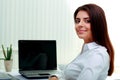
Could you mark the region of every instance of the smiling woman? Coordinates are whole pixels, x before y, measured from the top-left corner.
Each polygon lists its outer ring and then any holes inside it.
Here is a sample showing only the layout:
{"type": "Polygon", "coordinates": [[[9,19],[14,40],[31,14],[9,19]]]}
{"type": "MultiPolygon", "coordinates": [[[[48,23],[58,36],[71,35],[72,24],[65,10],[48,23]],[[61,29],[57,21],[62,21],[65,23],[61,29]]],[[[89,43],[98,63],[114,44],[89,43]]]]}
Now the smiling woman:
{"type": "Polygon", "coordinates": [[[90,23],[90,19],[88,13],[85,11],[79,11],[78,14],[75,19],[75,27],[78,37],[84,39],[85,44],[86,43],[94,41],[93,40],[92,35],[91,29],[90,25],[91,27],[90,23]]]}
{"type": "Polygon", "coordinates": [[[77,34],[80,39],[83,39],[84,42],[82,50],[78,56],[71,62],[67,65],[62,74],[56,74],[56,76],[50,77],[50,79],[48,80],[106,80],[107,76],[111,76],[113,72],[114,68],[114,50],[112,46],[111,42],[109,38],[107,27],[107,24],[105,14],[102,8],[95,4],[86,4],[82,6],[81,6],[76,9],[74,13],[75,29],[77,34]],[[102,34],[101,32],[102,30],[102,34]]]}
{"type": "Polygon", "coordinates": [[[120,33],[118,25],[119,25],[120,14],[119,16],[120,12],[120,10],[118,8],[120,7],[119,2],[120,1],[114,1],[104,0],[106,1],[102,0],[77,0],[75,1],[71,0],[67,0],[67,5],[69,6],[71,13],[74,13],[74,11],[76,8],[77,7],[80,5],[82,5],[88,3],[94,3],[101,6],[103,9],[104,7],[104,10],[107,16],[106,17],[108,24],[108,31],[112,42],[115,50],[115,74],[116,72],[120,74],[120,68],[119,59],[120,53],[119,55],[120,49],[119,50],[120,46],[120,45],[117,44],[120,44],[120,38],[118,37],[120,33]]]}

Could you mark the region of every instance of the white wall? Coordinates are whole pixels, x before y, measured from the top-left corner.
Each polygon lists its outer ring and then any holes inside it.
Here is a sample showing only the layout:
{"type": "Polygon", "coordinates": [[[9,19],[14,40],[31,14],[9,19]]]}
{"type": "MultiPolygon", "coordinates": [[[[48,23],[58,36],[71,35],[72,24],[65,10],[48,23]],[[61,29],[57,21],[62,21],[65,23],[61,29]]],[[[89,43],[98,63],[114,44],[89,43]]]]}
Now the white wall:
{"type": "Polygon", "coordinates": [[[32,39],[53,40],[57,40],[57,47],[58,63],[66,63],[70,62],[73,58],[74,57],[78,54],[77,50],[80,51],[81,41],[80,39],[79,41],[74,30],[73,14],[70,13],[70,10],[68,4],[67,6],[67,1],[63,0],[0,0],[0,40],[0,45],[3,44],[6,46],[9,46],[9,44],[12,44],[14,50],[17,50],[18,47],[17,42],[20,39],[32,39]],[[76,47],[79,46],[78,48],[76,47]]]}
{"type": "Polygon", "coordinates": [[[17,41],[20,39],[43,39],[41,40],[52,39],[57,40],[57,47],[58,59],[58,63],[68,63],[72,60],[73,60],[76,55],[78,55],[78,54],[81,49],[82,43],[83,43],[82,40],[78,39],[74,30],[73,13],[74,11],[77,7],[86,3],[95,3],[101,6],[105,11],[108,23],[109,33],[115,49],[115,64],[116,66],[120,66],[119,61],[119,57],[120,39],[118,34],[120,34],[119,29],[120,10],[118,9],[120,6],[118,1],[116,0],[111,1],[107,0],[106,1],[104,0],[0,0],[0,45],[3,44],[7,46],[10,44],[13,44],[14,50],[17,50],[17,41]]]}

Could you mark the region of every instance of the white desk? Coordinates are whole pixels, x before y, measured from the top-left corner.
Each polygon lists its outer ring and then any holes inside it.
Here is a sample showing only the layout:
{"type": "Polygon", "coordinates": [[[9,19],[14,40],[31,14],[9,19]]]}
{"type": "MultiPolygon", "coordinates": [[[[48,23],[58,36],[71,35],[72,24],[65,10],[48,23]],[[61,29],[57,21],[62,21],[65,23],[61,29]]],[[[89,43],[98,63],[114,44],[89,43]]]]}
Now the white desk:
{"type": "Polygon", "coordinates": [[[27,79],[22,76],[18,73],[18,70],[12,70],[12,72],[6,72],[9,74],[21,80],[49,80],[47,79],[27,79]]]}
{"type": "MultiPolygon", "coordinates": [[[[47,79],[27,79],[21,76],[18,72],[18,70],[12,70],[12,72],[7,72],[10,74],[21,80],[49,80],[47,79]]],[[[113,74],[112,76],[108,76],[106,80],[120,80],[120,74],[113,74]]]]}
{"type": "MultiPolygon", "coordinates": [[[[18,72],[19,71],[13,71],[8,73],[10,74],[21,80],[49,80],[47,79],[27,79],[21,76],[18,72]]],[[[108,76],[106,80],[120,80],[120,74],[113,74],[113,76],[108,76]]]]}
{"type": "MultiPolygon", "coordinates": [[[[18,72],[18,70],[14,69],[13,68],[12,72],[7,72],[8,73],[12,75],[21,80],[49,80],[47,79],[27,79],[21,76],[18,72]]],[[[106,80],[120,80],[120,73],[113,73],[113,75],[112,76],[108,76],[106,80]]],[[[0,72],[5,72],[5,71],[0,70],[0,72]]]]}

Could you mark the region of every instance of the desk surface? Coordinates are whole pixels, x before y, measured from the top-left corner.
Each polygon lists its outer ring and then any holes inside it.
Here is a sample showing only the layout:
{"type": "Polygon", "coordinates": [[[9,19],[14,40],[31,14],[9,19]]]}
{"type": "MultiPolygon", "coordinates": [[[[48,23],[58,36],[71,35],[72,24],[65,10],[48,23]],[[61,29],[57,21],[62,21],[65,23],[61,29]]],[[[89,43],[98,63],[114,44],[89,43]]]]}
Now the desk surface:
{"type": "Polygon", "coordinates": [[[17,70],[16,71],[8,72],[7,73],[21,80],[49,80],[47,79],[27,79],[20,75],[17,70]]]}
{"type": "MultiPolygon", "coordinates": [[[[27,79],[21,76],[18,72],[19,71],[13,71],[8,74],[10,74],[21,80],[49,80],[47,79],[27,79]]],[[[110,77],[108,76],[106,80],[120,80],[120,74],[116,75],[117,74],[112,74],[114,75],[110,77]]]]}
{"type": "MultiPolygon", "coordinates": [[[[15,69],[15,71],[13,68],[12,72],[6,72],[17,78],[21,80],[49,80],[47,79],[27,79],[21,76],[18,72],[19,71],[15,69]]],[[[120,74],[119,73],[117,74],[114,73],[112,76],[108,76],[106,80],[120,80],[120,74]]],[[[4,72],[6,71],[1,71],[0,69],[0,72],[4,72]]]]}

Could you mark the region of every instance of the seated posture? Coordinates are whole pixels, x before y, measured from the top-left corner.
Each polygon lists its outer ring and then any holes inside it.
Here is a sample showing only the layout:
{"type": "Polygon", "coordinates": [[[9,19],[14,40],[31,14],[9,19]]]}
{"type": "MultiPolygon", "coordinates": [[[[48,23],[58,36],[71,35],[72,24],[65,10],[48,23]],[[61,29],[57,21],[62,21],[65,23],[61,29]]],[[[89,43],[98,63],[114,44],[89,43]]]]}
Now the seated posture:
{"type": "Polygon", "coordinates": [[[114,50],[111,43],[108,32],[107,28],[107,24],[105,16],[105,14],[102,8],[95,4],[85,4],[85,5],[78,7],[74,13],[74,17],[75,27],[76,32],[79,38],[84,40],[84,42],[82,50],[80,54],[70,63],[66,66],[65,70],[58,74],[51,75],[49,79],[50,80],[106,80],[107,76],[108,76],[112,75],[114,68],[114,50]]]}

